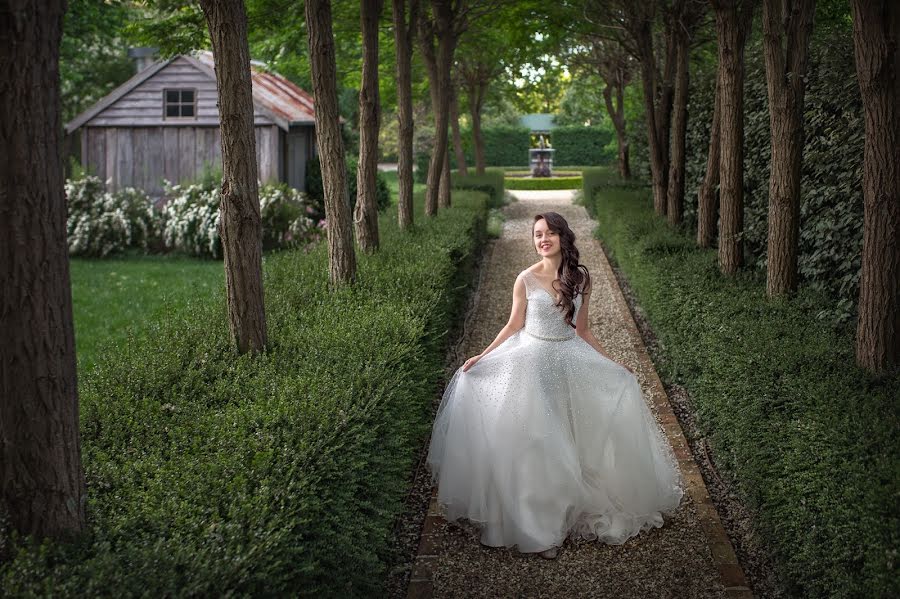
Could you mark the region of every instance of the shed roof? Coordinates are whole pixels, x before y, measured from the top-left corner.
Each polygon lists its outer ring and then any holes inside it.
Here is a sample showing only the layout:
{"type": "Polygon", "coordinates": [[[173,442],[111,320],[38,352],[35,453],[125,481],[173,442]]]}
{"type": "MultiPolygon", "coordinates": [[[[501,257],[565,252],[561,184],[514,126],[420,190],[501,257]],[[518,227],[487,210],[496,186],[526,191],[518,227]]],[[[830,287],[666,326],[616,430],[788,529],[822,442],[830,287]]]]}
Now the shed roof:
{"type": "MultiPolygon", "coordinates": [[[[251,61],[251,74],[253,102],[257,109],[272,119],[280,127],[286,131],[291,125],[311,125],[315,123],[314,97],[281,75],[265,71],[261,62],[251,61]]],[[[149,79],[178,57],[160,60],[136,74],[85,111],[66,124],[66,132],[70,133],[82,126],[143,82],[149,79]]],[[[200,51],[191,56],[184,54],[184,58],[210,77],[215,80],[213,53],[208,51],[200,51]]]]}
{"type": "Polygon", "coordinates": [[[535,114],[528,114],[520,116],[520,122],[522,126],[527,128],[532,132],[549,132],[557,126],[554,121],[555,115],[544,113],[545,114],[537,113],[535,114]]]}

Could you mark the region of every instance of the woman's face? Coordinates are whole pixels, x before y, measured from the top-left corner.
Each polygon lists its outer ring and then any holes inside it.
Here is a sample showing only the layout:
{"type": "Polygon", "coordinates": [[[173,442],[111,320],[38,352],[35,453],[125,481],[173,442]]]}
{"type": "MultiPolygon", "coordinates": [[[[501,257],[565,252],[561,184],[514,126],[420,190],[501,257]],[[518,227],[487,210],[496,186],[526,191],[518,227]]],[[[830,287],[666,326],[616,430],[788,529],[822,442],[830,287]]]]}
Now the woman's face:
{"type": "Polygon", "coordinates": [[[533,239],[534,245],[539,255],[543,257],[550,257],[560,252],[561,250],[559,234],[549,229],[546,220],[542,219],[536,221],[533,227],[533,239]]]}

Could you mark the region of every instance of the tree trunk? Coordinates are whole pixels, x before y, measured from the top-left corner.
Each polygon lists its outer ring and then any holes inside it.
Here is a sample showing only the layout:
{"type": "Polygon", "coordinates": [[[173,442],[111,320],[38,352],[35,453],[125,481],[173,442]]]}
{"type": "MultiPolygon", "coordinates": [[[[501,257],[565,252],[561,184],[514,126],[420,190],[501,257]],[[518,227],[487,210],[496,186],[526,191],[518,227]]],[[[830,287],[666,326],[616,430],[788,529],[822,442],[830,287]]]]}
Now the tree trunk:
{"type": "Polygon", "coordinates": [[[449,118],[452,134],[452,138],[457,164],[457,169],[460,176],[468,176],[468,171],[464,152],[462,144],[461,134],[459,124],[459,114],[458,95],[454,84],[450,88],[449,118]]]}
{"type": "Polygon", "coordinates": [[[685,168],[685,150],[687,123],[687,104],[689,89],[689,38],[683,34],[678,34],[676,44],[676,79],[673,112],[671,147],[671,158],[669,166],[669,176],[667,188],[667,220],[670,225],[677,225],[682,223],[684,208],[685,168]]]}
{"type": "Polygon", "coordinates": [[[664,142],[660,137],[660,126],[661,114],[657,114],[656,101],[657,86],[656,81],[656,64],[653,48],[651,22],[646,23],[641,29],[637,38],[640,62],[650,162],[654,205],[655,212],[660,215],[665,214],[666,202],[667,170],[665,164],[665,154],[662,147],[664,142]]]}
{"type": "Polygon", "coordinates": [[[359,158],[357,173],[357,198],[354,217],[357,241],[362,251],[371,254],[379,248],[378,213],[376,194],[378,151],[378,138],[380,126],[380,112],[378,70],[378,26],[383,4],[382,0],[361,0],[360,15],[363,49],[362,80],[359,95],[359,127],[360,135],[359,158]]]}
{"type": "Polygon", "coordinates": [[[479,85],[477,86],[470,86],[468,99],[469,103],[470,113],[472,120],[472,130],[476,169],[476,175],[485,175],[486,164],[483,134],[481,124],[481,115],[483,104],[484,90],[484,86],[479,85]]]}
{"type": "Polygon", "coordinates": [[[419,40],[429,82],[429,91],[435,128],[435,135],[426,178],[425,207],[425,216],[432,216],[436,214],[438,209],[439,185],[444,162],[443,154],[446,150],[447,142],[446,120],[442,131],[440,125],[441,96],[439,92],[440,80],[437,55],[434,45],[434,41],[436,30],[436,23],[429,20],[422,10],[419,15],[419,40]]]}
{"type": "Polygon", "coordinates": [[[768,218],[767,277],[767,296],[772,297],[796,291],[799,230],[802,154],[803,150],[803,109],[809,38],[811,32],[815,5],[814,0],[791,0],[786,7],[783,0],[764,0],[763,9],[764,42],[771,136],[771,151],[768,218]]]}
{"type": "Polygon", "coordinates": [[[894,371],[900,366],[900,69],[900,6],[892,0],[852,0],[853,30],[857,72],[865,113],[865,142],[863,176],[864,226],[858,319],[856,335],[856,361],[860,367],[877,374],[894,371]]]}
{"type": "Polygon", "coordinates": [[[623,83],[618,74],[614,76],[614,81],[607,81],[603,93],[606,108],[615,129],[618,152],[618,169],[621,179],[630,179],[629,148],[626,131],[626,123],[624,113],[623,90],[623,83]],[[616,105],[614,106],[612,96],[613,88],[615,88],[616,96],[616,105]]]}
{"type": "Polygon", "coordinates": [[[85,481],[81,461],[75,349],[66,232],[67,214],[61,146],[59,52],[65,1],[26,2],[5,2],[0,9],[0,37],[5,41],[0,57],[0,90],[3,96],[0,138],[5,157],[0,164],[0,329],[0,486],[0,504],[13,530],[25,535],[62,537],[82,531],[85,526],[85,481]]]}
{"type": "Polygon", "coordinates": [[[242,0],[215,1],[203,0],[201,6],[205,14],[212,42],[217,83],[223,169],[220,210],[221,214],[221,232],[226,280],[227,300],[231,338],[239,353],[263,351],[267,341],[262,278],[262,233],[260,213],[252,94],[246,12],[242,0]]]}
{"type": "Polygon", "coordinates": [[[435,114],[436,128],[436,146],[440,145],[440,157],[444,166],[440,169],[441,179],[438,197],[438,207],[450,206],[449,164],[448,154],[449,148],[448,137],[451,88],[451,72],[456,41],[453,30],[453,0],[432,0],[435,16],[438,44],[437,61],[436,65],[439,82],[437,87],[439,107],[435,114]]]}
{"type": "Polygon", "coordinates": [[[698,207],[697,246],[706,248],[711,247],[716,234],[718,197],[717,190],[720,172],[721,104],[722,93],[721,78],[717,72],[714,105],[714,110],[712,118],[708,156],[705,175],[698,191],[698,207]]]}
{"type": "Polygon", "coordinates": [[[417,21],[419,0],[410,0],[409,21],[406,20],[406,0],[393,0],[393,18],[395,42],[397,55],[397,88],[399,131],[398,174],[399,195],[398,202],[398,221],[401,229],[406,230],[413,225],[413,136],[414,130],[412,100],[411,73],[411,60],[413,48],[413,39],[417,21]]]}
{"type": "Polygon", "coordinates": [[[718,41],[719,67],[722,80],[720,182],[720,226],[718,252],[720,272],[732,276],[743,264],[743,131],[744,43],[752,22],[753,0],[745,0],[739,10],[736,4],[737,0],[723,0],[716,3],[716,25],[718,41]]]}
{"type": "Polygon", "coordinates": [[[351,283],[356,279],[356,258],[353,244],[346,169],[336,87],[336,72],[334,40],[332,30],[332,14],[330,0],[307,0],[305,6],[310,61],[315,104],[316,137],[322,173],[327,227],[330,284],[334,286],[351,283]]]}
{"type": "Polygon", "coordinates": [[[444,165],[442,169],[439,190],[439,195],[438,200],[439,204],[439,208],[448,208],[451,204],[451,181],[450,158],[449,150],[444,153],[444,165]]]}

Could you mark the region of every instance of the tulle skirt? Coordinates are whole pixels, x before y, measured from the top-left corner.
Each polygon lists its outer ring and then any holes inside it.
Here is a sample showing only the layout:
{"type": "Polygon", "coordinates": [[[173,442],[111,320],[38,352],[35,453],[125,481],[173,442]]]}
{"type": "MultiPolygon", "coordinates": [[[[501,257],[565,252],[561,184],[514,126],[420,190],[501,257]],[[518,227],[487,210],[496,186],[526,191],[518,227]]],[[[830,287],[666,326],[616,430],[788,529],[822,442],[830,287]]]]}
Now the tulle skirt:
{"type": "Polygon", "coordinates": [[[560,544],[570,535],[617,545],[647,529],[663,526],[662,514],[676,509],[684,493],[673,453],[644,400],[638,381],[627,369],[601,355],[579,336],[565,341],[540,339],[521,329],[467,371],[457,370],[446,388],[436,416],[427,461],[438,490],[438,501],[449,521],[464,518],[480,525],[482,544],[517,548],[523,552],[538,552],[560,544]]]}

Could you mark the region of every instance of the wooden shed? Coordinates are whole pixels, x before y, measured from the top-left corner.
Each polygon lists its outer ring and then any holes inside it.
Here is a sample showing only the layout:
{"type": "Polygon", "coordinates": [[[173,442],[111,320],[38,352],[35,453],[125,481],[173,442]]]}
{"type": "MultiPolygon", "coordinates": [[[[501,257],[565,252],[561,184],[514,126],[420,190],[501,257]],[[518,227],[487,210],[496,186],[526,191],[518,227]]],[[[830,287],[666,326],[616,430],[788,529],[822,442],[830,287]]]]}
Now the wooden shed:
{"type": "MultiPolygon", "coordinates": [[[[200,52],[193,55],[182,55],[152,63],[66,125],[67,134],[80,136],[81,163],[89,172],[109,181],[112,190],[130,186],[142,189],[153,197],[163,194],[163,179],[176,183],[195,179],[206,170],[222,168],[216,82],[211,52],[200,52]]],[[[257,157],[259,178],[263,183],[284,182],[297,189],[304,190],[307,160],[315,154],[314,101],[312,96],[281,76],[263,71],[257,63],[251,65],[257,157]]]]}

